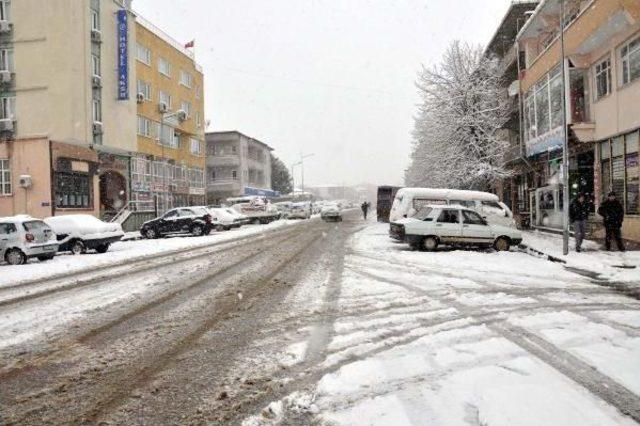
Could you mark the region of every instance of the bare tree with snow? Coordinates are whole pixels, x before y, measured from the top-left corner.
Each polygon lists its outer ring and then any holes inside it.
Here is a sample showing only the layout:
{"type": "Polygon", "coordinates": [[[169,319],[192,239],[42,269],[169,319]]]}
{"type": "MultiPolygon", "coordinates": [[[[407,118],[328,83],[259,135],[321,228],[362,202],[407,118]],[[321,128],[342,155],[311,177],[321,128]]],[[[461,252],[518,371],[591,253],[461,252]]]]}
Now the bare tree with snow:
{"type": "Polygon", "coordinates": [[[498,130],[502,128],[509,116],[509,101],[503,86],[499,60],[485,56],[480,48],[454,41],[447,50],[440,65],[429,68],[423,67],[416,83],[422,99],[415,121],[411,162],[405,176],[406,184],[410,186],[441,187],[468,189],[486,189],[492,181],[510,175],[504,164],[504,157],[509,145],[507,141],[500,138],[498,130]]]}

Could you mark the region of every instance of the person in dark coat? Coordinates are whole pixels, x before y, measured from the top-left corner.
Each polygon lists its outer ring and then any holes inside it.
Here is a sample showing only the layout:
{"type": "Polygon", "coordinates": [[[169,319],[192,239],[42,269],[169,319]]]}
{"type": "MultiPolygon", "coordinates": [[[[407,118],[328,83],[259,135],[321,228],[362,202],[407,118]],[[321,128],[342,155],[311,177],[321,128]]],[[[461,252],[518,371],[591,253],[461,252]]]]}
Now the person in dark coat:
{"type": "Polygon", "coordinates": [[[576,199],[570,204],[569,213],[570,220],[573,225],[576,244],[576,252],[581,252],[581,246],[586,234],[587,225],[587,221],[589,214],[589,203],[587,202],[584,194],[580,193],[576,199]]]}
{"type": "Polygon", "coordinates": [[[626,251],[621,236],[621,228],[624,217],[624,210],[621,203],[618,201],[614,192],[610,192],[607,198],[600,206],[597,213],[602,216],[606,232],[605,243],[607,251],[611,251],[611,240],[615,239],[619,251],[626,251]]]}
{"type": "Polygon", "coordinates": [[[362,203],[361,207],[365,221],[367,219],[367,215],[369,208],[369,203],[365,201],[365,202],[362,203]]]}

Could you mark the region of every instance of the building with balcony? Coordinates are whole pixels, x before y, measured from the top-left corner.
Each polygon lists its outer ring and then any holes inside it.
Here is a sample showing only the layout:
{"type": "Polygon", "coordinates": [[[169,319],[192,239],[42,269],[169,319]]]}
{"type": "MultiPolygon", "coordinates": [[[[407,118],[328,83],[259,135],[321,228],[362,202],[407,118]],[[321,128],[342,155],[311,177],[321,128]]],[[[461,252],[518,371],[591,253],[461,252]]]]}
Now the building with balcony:
{"type": "Polygon", "coordinates": [[[527,193],[528,183],[527,165],[524,157],[521,134],[521,113],[519,84],[518,80],[524,56],[516,41],[517,34],[524,25],[531,13],[539,5],[539,0],[513,0],[485,51],[485,55],[500,59],[504,96],[509,98],[510,112],[509,118],[500,131],[501,138],[509,142],[509,147],[505,159],[508,168],[514,171],[514,177],[496,182],[494,188],[504,202],[517,214],[528,211],[528,202],[527,197],[518,197],[518,192],[527,193]],[[524,201],[526,204],[518,204],[524,201]]]}
{"type": "Polygon", "coordinates": [[[523,98],[523,139],[526,155],[535,170],[534,186],[542,186],[557,183],[559,176],[563,136],[563,99],[567,106],[566,120],[569,127],[569,168],[571,196],[581,192],[592,195],[596,206],[608,191],[614,190],[623,204],[627,215],[623,229],[623,237],[640,241],[640,223],[638,145],[640,125],[640,4],[637,0],[565,0],[565,14],[561,15],[561,0],[543,0],[519,33],[518,40],[521,49],[525,51],[525,66],[520,75],[520,91],[523,98]],[[560,31],[562,26],[564,33],[565,56],[561,57],[560,31]],[[564,59],[566,86],[562,85],[561,63],[564,59]]]}
{"type": "Polygon", "coordinates": [[[271,193],[271,153],[272,149],[269,145],[245,135],[237,131],[225,131],[206,133],[206,161],[207,203],[216,204],[221,202],[226,198],[259,193],[271,193]]]}
{"type": "Polygon", "coordinates": [[[110,180],[117,180],[125,192],[115,191],[117,198],[125,197],[128,186],[128,156],[136,147],[135,119],[136,113],[135,88],[130,86],[132,51],[129,46],[136,45],[129,0],[1,0],[0,8],[0,216],[22,213],[44,216],[55,214],[88,213],[98,215],[105,205],[115,202],[106,189],[110,180]],[[111,174],[110,169],[118,167],[118,175],[111,174]]]}
{"type": "Polygon", "coordinates": [[[193,52],[138,15],[135,24],[136,40],[135,51],[137,119],[137,152],[132,159],[132,200],[139,209],[145,209],[157,202],[157,207],[161,211],[177,206],[205,204],[205,140],[203,75],[201,66],[196,63],[193,52]]]}

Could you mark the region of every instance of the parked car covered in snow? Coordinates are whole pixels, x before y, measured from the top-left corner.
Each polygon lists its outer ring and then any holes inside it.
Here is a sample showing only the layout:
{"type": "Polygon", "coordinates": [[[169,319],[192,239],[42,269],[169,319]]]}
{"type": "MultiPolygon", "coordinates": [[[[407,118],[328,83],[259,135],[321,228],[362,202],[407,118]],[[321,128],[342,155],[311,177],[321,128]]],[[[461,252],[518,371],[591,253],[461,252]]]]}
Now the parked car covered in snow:
{"type": "Polygon", "coordinates": [[[208,209],[203,207],[181,207],[169,210],[161,217],[145,222],[141,227],[140,232],[143,237],[151,239],[169,235],[184,234],[191,234],[195,236],[200,236],[208,234],[214,226],[211,215],[208,209]]]}
{"type": "Polygon", "coordinates": [[[321,212],[321,218],[325,221],[334,221],[338,222],[342,221],[342,217],[341,210],[336,204],[327,204],[322,207],[321,212]]]}
{"type": "Polygon", "coordinates": [[[234,210],[227,208],[219,207],[217,208],[209,208],[212,218],[213,226],[217,231],[228,230],[239,227],[247,220],[235,214],[234,210]]]}
{"type": "Polygon", "coordinates": [[[311,208],[310,203],[306,202],[300,202],[294,203],[290,207],[287,219],[309,219],[311,216],[311,208]]]}
{"type": "Polygon", "coordinates": [[[49,225],[55,234],[60,245],[58,250],[62,252],[69,251],[75,254],[80,254],[84,253],[88,250],[95,250],[99,253],[105,253],[111,244],[120,240],[124,235],[121,225],[117,223],[107,223],[93,216],[84,214],[75,215],[55,216],[44,219],[44,222],[49,225]]]}
{"type": "Polygon", "coordinates": [[[498,196],[487,192],[449,189],[415,188],[401,188],[396,193],[389,216],[390,221],[396,221],[400,219],[412,217],[425,205],[457,205],[474,210],[490,223],[499,225],[516,227],[512,212],[504,203],[500,202],[498,196]]]}
{"type": "Polygon", "coordinates": [[[59,245],[54,232],[46,223],[41,220],[25,215],[0,218],[0,255],[3,260],[12,265],[20,265],[25,263],[31,258],[36,258],[41,261],[49,260],[53,258],[58,250],[59,245]]]}
{"type": "Polygon", "coordinates": [[[277,208],[266,199],[266,197],[256,196],[244,196],[246,197],[231,198],[227,200],[232,205],[231,208],[239,213],[245,215],[249,219],[250,223],[257,224],[266,224],[274,221],[280,219],[281,215],[277,208]]]}
{"type": "Polygon", "coordinates": [[[410,218],[405,218],[392,222],[390,226],[390,236],[395,239],[406,242],[412,247],[431,251],[436,249],[441,244],[481,246],[492,246],[499,251],[508,251],[512,245],[518,245],[522,240],[522,236],[519,230],[512,227],[490,224],[474,210],[458,206],[438,205],[423,206],[420,211],[410,218]]]}

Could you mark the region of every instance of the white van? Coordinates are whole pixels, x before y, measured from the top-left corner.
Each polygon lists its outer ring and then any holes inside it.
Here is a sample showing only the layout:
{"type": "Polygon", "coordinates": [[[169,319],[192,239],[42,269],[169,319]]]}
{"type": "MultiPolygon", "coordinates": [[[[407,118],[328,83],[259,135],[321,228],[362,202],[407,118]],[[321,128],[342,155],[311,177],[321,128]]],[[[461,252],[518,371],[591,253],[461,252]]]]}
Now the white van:
{"type": "Polygon", "coordinates": [[[403,188],[397,191],[390,213],[390,221],[395,221],[415,215],[425,205],[459,205],[476,211],[490,223],[498,225],[516,227],[512,212],[504,203],[500,202],[497,195],[485,192],[449,189],[415,188],[403,188]]]}

